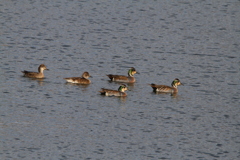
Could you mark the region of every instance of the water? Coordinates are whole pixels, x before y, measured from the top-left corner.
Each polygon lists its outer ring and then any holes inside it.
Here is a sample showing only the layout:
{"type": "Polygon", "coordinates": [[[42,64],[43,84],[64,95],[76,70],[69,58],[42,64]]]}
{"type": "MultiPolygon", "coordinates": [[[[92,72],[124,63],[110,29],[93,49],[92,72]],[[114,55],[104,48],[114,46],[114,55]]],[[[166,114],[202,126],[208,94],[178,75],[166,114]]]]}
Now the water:
{"type": "Polygon", "coordinates": [[[239,110],[240,98],[239,72],[240,60],[240,28],[239,11],[240,1],[235,0],[227,1],[201,1],[197,2],[185,1],[65,1],[9,1],[3,0],[0,5],[1,9],[1,49],[0,60],[1,76],[0,80],[1,130],[1,140],[0,157],[5,160],[12,159],[134,159],[202,159],[222,159],[231,160],[240,159],[240,131],[239,110]],[[108,97],[101,96],[98,92],[102,87],[114,89],[118,89],[119,83],[109,83],[106,74],[126,74],[129,67],[135,67],[140,74],[136,75],[137,82],[129,87],[131,91],[127,91],[128,96],[124,98],[108,97]],[[179,92],[175,97],[168,94],[154,94],[147,84],[152,83],[170,85],[174,78],[179,78],[184,85],[179,87],[179,92]],[[73,76],[80,76],[84,71],[88,71],[92,76],[92,84],[87,86],[66,84],[63,78],[73,76]],[[37,67],[43,63],[51,70],[45,72],[45,80],[34,80],[22,77],[21,70],[28,70],[37,71],[37,67]]]}

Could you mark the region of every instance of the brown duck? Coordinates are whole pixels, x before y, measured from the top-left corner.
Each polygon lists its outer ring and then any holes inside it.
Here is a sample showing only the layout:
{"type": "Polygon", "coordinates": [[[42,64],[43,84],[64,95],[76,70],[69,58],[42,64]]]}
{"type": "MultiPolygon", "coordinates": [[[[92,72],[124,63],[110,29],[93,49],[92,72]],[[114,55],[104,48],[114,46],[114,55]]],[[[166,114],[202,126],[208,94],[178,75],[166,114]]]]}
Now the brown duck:
{"type": "Polygon", "coordinates": [[[21,71],[24,75],[23,76],[31,78],[44,78],[44,76],[43,71],[46,70],[50,70],[48,69],[47,68],[44,64],[41,64],[38,68],[38,72],[32,72],[24,70],[25,71],[21,71]]]}
{"type": "Polygon", "coordinates": [[[80,84],[89,84],[92,82],[88,79],[90,76],[91,75],[87,72],[84,72],[82,75],[82,77],[74,77],[64,78],[67,82],[71,83],[80,84]]]}
{"type": "Polygon", "coordinates": [[[177,93],[178,91],[177,86],[182,85],[183,85],[177,77],[176,80],[175,78],[171,84],[172,87],[164,85],[158,85],[151,83],[153,84],[149,84],[153,89],[154,92],[158,92],[169,93],[177,93]]]}
{"type": "Polygon", "coordinates": [[[121,97],[125,97],[128,95],[124,92],[129,89],[127,87],[125,84],[123,84],[117,89],[119,90],[114,90],[102,88],[102,89],[103,90],[99,91],[102,95],[109,96],[116,96],[121,97]]]}
{"type": "Polygon", "coordinates": [[[136,81],[134,75],[134,74],[138,73],[137,72],[134,67],[131,67],[128,72],[128,76],[120,75],[113,75],[111,74],[107,75],[110,79],[112,81],[119,82],[130,83],[134,83],[136,81]]]}

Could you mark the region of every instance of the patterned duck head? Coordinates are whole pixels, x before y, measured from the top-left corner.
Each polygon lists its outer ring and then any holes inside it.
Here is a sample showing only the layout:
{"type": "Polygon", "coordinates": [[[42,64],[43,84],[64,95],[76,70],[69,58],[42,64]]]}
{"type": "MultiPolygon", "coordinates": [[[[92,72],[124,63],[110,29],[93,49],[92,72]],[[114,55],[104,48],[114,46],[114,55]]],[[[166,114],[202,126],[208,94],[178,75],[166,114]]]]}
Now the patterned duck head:
{"type": "Polygon", "coordinates": [[[41,72],[45,70],[50,70],[48,69],[47,68],[44,64],[41,64],[38,68],[38,72],[41,72]]]}
{"type": "Polygon", "coordinates": [[[183,85],[177,77],[176,79],[174,79],[171,85],[173,85],[171,86],[177,88],[177,86],[182,85],[183,85]]]}
{"type": "Polygon", "coordinates": [[[131,67],[128,72],[128,75],[132,77],[133,77],[133,75],[137,73],[137,72],[134,67],[131,67]]]}
{"type": "Polygon", "coordinates": [[[118,91],[122,92],[126,92],[124,91],[128,90],[127,86],[124,84],[122,84],[118,89],[118,91]]]}
{"type": "Polygon", "coordinates": [[[90,77],[91,77],[89,73],[88,72],[84,72],[82,75],[83,78],[88,79],[90,77]]]}

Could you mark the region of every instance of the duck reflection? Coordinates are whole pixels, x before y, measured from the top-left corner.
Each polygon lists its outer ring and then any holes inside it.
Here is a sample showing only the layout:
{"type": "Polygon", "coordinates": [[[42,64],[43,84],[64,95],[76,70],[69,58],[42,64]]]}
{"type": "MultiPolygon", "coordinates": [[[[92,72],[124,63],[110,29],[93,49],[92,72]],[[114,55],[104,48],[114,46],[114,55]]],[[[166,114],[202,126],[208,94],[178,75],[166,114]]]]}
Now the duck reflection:
{"type": "Polygon", "coordinates": [[[82,84],[72,83],[66,82],[65,85],[69,86],[73,86],[77,87],[83,91],[84,92],[86,92],[88,87],[91,85],[87,84],[82,84]]]}
{"type": "Polygon", "coordinates": [[[164,95],[169,95],[173,98],[178,98],[179,97],[178,93],[169,93],[157,92],[153,92],[155,91],[151,92],[154,94],[161,95],[166,96],[164,95]]]}

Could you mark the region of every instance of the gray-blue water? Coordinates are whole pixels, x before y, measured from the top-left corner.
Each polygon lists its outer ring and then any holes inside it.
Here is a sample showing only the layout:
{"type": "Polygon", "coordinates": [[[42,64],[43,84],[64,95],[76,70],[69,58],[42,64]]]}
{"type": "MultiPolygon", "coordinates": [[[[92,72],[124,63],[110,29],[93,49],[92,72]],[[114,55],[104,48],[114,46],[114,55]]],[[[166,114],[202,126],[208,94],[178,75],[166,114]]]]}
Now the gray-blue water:
{"type": "Polygon", "coordinates": [[[144,160],[148,159],[189,160],[235,160],[240,159],[240,62],[240,0],[218,1],[213,0],[205,1],[158,1],[154,0],[142,1],[116,1],[106,0],[98,1],[62,0],[56,1],[44,0],[40,1],[22,0],[2,0],[0,4],[1,41],[0,46],[0,118],[1,137],[0,159],[4,160],[35,159],[49,159],[53,160],[68,159],[89,159],[144,160]],[[140,74],[135,75],[137,82],[129,87],[127,98],[106,97],[99,95],[99,90],[103,87],[117,90],[119,83],[109,83],[107,74],[121,74],[126,75],[129,67],[135,67],[140,74]],[[179,92],[175,97],[168,94],[154,94],[148,83],[170,85],[174,78],[179,78],[184,85],[179,87],[179,92]],[[92,76],[92,84],[87,86],[66,84],[63,78],[81,75],[84,71],[88,71],[92,76]],[[33,80],[22,76],[21,70],[37,71],[38,66],[43,63],[51,70],[45,72],[45,80],[33,80]]]}

